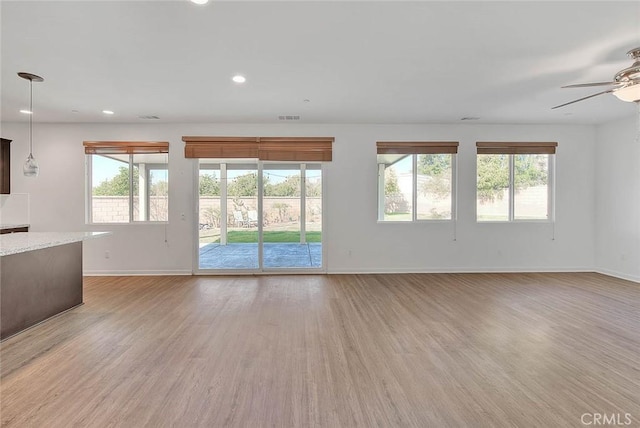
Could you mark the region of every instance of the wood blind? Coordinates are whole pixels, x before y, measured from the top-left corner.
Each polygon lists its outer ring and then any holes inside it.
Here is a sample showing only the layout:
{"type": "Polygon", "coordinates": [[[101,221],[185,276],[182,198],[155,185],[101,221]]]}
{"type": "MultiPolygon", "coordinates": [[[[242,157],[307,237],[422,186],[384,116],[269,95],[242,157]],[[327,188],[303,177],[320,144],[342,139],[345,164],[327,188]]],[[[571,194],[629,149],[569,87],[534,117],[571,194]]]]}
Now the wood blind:
{"type": "Polygon", "coordinates": [[[284,161],[298,161],[315,162],[332,161],[332,145],[334,138],[330,137],[261,137],[259,145],[259,160],[284,161]]]}
{"type": "Polygon", "coordinates": [[[86,154],[137,154],[160,153],[168,153],[169,149],[169,142],[163,142],[131,141],[84,141],[83,144],[86,154]]]}
{"type": "Polygon", "coordinates": [[[556,142],[476,142],[477,154],[555,154],[558,143],[556,142]]]}
{"type": "Polygon", "coordinates": [[[376,142],[377,154],[441,154],[446,153],[457,154],[459,143],[447,141],[440,142],[430,141],[428,142],[376,142]]]}
{"type": "Polygon", "coordinates": [[[258,137],[205,137],[183,136],[182,139],[185,143],[185,158],[258,158],[258,137]]]}
{"type": "Polygon", "coordinates": [[[245,158],[276,161],[290,161],[319,162],[332,160],[332,149],[333,137],[201,137],[183,136],[182,140],[185,142],[185,158],[245,158]]]}

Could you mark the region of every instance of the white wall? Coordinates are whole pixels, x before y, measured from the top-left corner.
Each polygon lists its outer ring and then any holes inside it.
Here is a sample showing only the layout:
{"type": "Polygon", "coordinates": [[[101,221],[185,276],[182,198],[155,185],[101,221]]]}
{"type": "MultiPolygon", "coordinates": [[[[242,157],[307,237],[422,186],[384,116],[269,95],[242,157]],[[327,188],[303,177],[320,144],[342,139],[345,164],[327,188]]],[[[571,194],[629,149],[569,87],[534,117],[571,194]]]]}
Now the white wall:
{"type": "MultiPolygon", "coordinates": [[[[595,128],[590,126],[409,125],[354,125],[128,124],[116,125],[94,124],[34,124],[34,154],[40,163],[41,175],[36,179],[23,178],[18,167],[12,170],[12,191],[31,194],[31,222],[33,231],[58,230],[112,230],[113,236],[86,243],[84,265],[86,273],[189,273],[192,269],[194,209],[193,174],[195,161],[184,159],[182,135],[305,136],[335,136],[333,162],[327,165],[327,205],[325,237],[328,253],[328,272],[482,271],[592,270],[595,262],[595,176],[594,172],[595,128]],[[170,220],[168,225],[87,226],[84,222],[84,167],[83,140],[161,140],[170,141],[170,220]],[[458,160],[458,216],[456,240],[452,223],[416,224],[379,224],[376,220],[377,171],[375,143],[379,140],[460,140],[458,160]],[[475,219],[475,141],[558,141],[556,221],[555,227],[550,224],[476,224],[475,219]],[[186,213],[186,220],[181,220],[181,213],[186,213]],[[103,257],[108,249],[110,258],[103,257]]],[[[3,123],[2,136],[12,139],[12,163],[20,166],[27,153],[27,124],[3,123]]]]}
{"type": "Polygon", "coordinates": [[[638,125],[638,118],[630,118],[598,127],[597,132],[596,159],[596,264],[599,271],[612,275],[640,282],[640,139],[638,125]]]}

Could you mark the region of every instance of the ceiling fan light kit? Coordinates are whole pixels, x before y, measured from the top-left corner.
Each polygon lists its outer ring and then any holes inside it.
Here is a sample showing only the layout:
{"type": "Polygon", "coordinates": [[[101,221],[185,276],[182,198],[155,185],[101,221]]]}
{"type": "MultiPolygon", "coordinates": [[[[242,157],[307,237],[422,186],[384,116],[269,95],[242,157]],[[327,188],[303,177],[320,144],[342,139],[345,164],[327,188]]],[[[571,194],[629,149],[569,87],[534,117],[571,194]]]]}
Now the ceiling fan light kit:
{"type": "Polygon", "coordinates": [[[640,102],[640,83],[630,85],[626,86],[614,91],[613,94],[615,96],[619,99],[626,102],[640,102]]]}
{"type": "Polygon", "coordinates": [[[615,75],[613,81],[609,82],[605,82],[578,84],[563,86],[563,88],[573,88],[603,86],[609,86],[612,88],[576,100],[553,107],[552,109],[558,108],[594,97],[602,94],[611,93],[619,99],[626,102],[633,102],[640,103],[640,47],[627,51],[627,55],[635,61],[631,66],[620,71],[615,75]]]}

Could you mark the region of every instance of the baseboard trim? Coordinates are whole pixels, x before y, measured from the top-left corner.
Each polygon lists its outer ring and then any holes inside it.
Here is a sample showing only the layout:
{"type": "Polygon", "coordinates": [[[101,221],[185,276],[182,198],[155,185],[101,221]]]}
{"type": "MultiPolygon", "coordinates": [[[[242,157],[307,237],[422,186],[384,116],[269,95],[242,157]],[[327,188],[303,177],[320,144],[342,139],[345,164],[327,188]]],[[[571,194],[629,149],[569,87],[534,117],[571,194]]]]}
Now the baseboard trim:
{"type": "Polygon", "coordinates": [[[559,268],[551,267],[520,267],[516,268],[512,267],[504,268],[464,268],[457,267],[453,268],[448,268],[444,269],[440,268],[415,269],[407,268],[403,269],[395,268],[380,268],[363,270],[357,269],[352,270],[348,269],[344,270],[330,270],[327,274],[390,274],[413,273],[560,273],[583,272],[595,272],[594,268],[580,267],[559,268]]]}
{"type": "Polygon", "coordinates": [[[92,271],[90,270],[82,272],[84,276],[188,276],[192,275],[191,270],[169,270],[165,271],[151,270],[140,270],[130,271],[126,270],[122,271],[92,271]]]}
{"type": "MultiPolygon", "coordinates": [[[[633,282],[640,283],[640,277],[606,269],[596,269],[583,267],[563,268],[555,268],[543,267],[533,268],[529,267],[509,268],[504,267],[502,268],[459,268],[435,269],[429,268],[425,269],[397,268],[379,268],[363,270],[361,269],[352,269],[330,270],[326,272],[293,272],[295,273],[311,275],[318,274],[318,275],[363,274],[392,274],[415,273],[560,273],[583,272],[593,272],[633,282]]],[[[150,270],[137,270],[133,271],[126,270],[122,271],[84,271],[83,276],[190,276],[194,274],[191,270],[168,270],[164,271],[150,270]]],[[[282,275],[287,274],[287,272],[269,272],[270,275],[282,275]]],[[[237,275],[255,275],[255,273],[246,273],[248,274],[237,273],[237,275]]],[[[196,273],[196,275],[208,275],[205,273],[196,273]]]]}
{"type": "Polygon", "coordinates": [[[611,270],[605,269],[597,269],[595,272],[605,275],[617,278],[634,282],[639,283],[640,283],[640,276],[635,276],[611,270]]]}

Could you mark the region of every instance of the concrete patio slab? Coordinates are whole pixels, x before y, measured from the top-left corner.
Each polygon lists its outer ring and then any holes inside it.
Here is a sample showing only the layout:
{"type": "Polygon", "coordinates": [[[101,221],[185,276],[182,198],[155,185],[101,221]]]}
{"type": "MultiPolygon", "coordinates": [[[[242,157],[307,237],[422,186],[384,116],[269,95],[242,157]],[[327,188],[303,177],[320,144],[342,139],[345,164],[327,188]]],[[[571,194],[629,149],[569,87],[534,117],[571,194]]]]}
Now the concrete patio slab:
{"type": "MultiPolygon", "coordinates": [[[[223,245],[213,243],[200,247],[200,269],[229,269],[233,270],[258,269],[258,243],[238,243],[223,245]]],[[[305,244],[295,243],[265,243],[263,253],[265,269],[284,268],[320,268],[322,264],[322,243],[309,243],[305,244]]]]}

